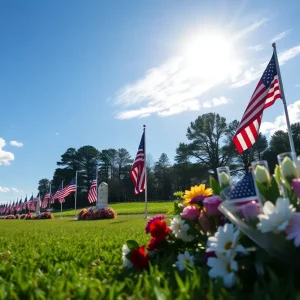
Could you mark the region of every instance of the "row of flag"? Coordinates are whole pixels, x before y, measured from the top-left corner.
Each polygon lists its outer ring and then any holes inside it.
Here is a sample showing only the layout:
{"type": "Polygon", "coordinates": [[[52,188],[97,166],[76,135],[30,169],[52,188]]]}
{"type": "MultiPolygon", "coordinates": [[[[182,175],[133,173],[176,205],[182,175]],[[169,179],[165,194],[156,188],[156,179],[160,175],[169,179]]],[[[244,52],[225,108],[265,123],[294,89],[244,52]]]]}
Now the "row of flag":
{"type": "MultiPolygon", "coordinates": [[[[61,184],[55,194],[51,196],[51,192],[47,193],[41,201],[39,193],[37,195],[34,199],[33,194],[27,202],[27,195],[24,200],[21,199],[9,204],[8,203],[4,205],[0,205],[0,214],[6,214],[23,211],[24,210],[34,211],[39,200],[40,204],[40,208],[46,209],[49,203],[55,204],[56,199],[60,203],[65,202],[65,198],[76,191],[77,187],[76,179],[75,178],[70,181],[68,185],[63,188],[63,184],[61,184]]],[[[88,199],[89,203],[97,202],[97,180],[93,180],[88,194],[88,199]]]]}

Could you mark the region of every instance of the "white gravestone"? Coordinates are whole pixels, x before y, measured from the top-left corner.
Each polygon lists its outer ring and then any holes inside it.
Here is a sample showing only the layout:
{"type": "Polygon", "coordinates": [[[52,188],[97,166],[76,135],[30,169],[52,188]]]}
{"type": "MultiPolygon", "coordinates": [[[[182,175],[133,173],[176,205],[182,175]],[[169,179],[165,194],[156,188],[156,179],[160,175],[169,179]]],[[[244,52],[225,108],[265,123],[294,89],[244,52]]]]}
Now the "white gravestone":
{"type": "Polygon", "coordinates": [[[100,209],[104,208],[108,206],[108,184],[104,182],[103,182],[99,185],[98,189],[97,198],[96,206],[95,209],[100,209]]]}
{"type": "Polygon", "coordinates": [[[36,209],[35,213],[37,216],[40,215],[40,202],[41,202],[39,198],[36,203],[36,209]]]}

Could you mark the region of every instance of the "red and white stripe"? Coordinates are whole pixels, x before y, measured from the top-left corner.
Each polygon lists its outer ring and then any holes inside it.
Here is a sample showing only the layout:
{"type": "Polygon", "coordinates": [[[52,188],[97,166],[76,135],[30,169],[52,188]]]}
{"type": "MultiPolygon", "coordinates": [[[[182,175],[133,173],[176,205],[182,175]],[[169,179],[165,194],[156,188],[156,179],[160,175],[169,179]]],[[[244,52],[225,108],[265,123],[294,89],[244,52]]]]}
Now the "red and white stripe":
{"type": "Polygon", "coordinates": [[[89,203],[92,203],[97,201],[97,184],[96,180],[93,180],[88,195],[88,199],[89,203]]]}
{"type": "Polygon", "coordinates": [[[259,131],[264,110],[274,104],[277,99],[281,98],[278,76],[277,74],[271,83],[270,87],[266,87],[261,80],[259,82],[255,90],[245,111],[236,133],[233,139],[233,141],[239,153],[241,153],[252,146],[256,141],[258,137],[259,131]]]}
{"type": "Polygon", "coordinates": [[[136,157],[130,172],[130,176],[135,186],[135,194],[137,194],[145,190],[145,164],[145,158],[144,151],[141,149],[139,149],[137,153],[136,157]]]}

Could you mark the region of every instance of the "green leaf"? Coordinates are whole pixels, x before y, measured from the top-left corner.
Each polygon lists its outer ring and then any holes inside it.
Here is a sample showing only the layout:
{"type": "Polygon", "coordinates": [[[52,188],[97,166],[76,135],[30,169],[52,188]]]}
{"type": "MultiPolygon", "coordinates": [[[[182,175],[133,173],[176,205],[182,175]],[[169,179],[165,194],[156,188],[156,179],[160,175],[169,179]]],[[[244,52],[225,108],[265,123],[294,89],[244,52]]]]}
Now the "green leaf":
{"type": "Polygon", "coordinates": [[[131,250],[136,249],[134,248],[139,248],[139,244],[134,240],[127,240],[126,243],[127,247],[131,250]]]}
{"type": "Polygon", "coordinates": [[[211,176],[210,179],[210,185],[213,191],[213,194],[216,195],[220,195],[221,190],[220,187],[219,183],[211,176]]]}

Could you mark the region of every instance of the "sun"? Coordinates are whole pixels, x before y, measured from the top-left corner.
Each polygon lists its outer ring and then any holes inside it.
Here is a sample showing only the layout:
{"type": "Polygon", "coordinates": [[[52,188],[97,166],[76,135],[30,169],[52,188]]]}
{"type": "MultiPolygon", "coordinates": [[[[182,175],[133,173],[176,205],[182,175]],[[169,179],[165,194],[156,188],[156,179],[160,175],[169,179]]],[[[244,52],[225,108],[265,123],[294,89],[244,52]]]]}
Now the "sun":
{"type": "Polygon", "coordinates": [[[202,77],[208,79],[212,78],[216,80],[222,80],[232,74],[236,70],[235,53],[234,45],[225,35],[213,33],[206,33],[198,36],[187,43],[186,42],[185,49],[184,58],[186,65],[186,69],[190,77],[202,77]]]}

